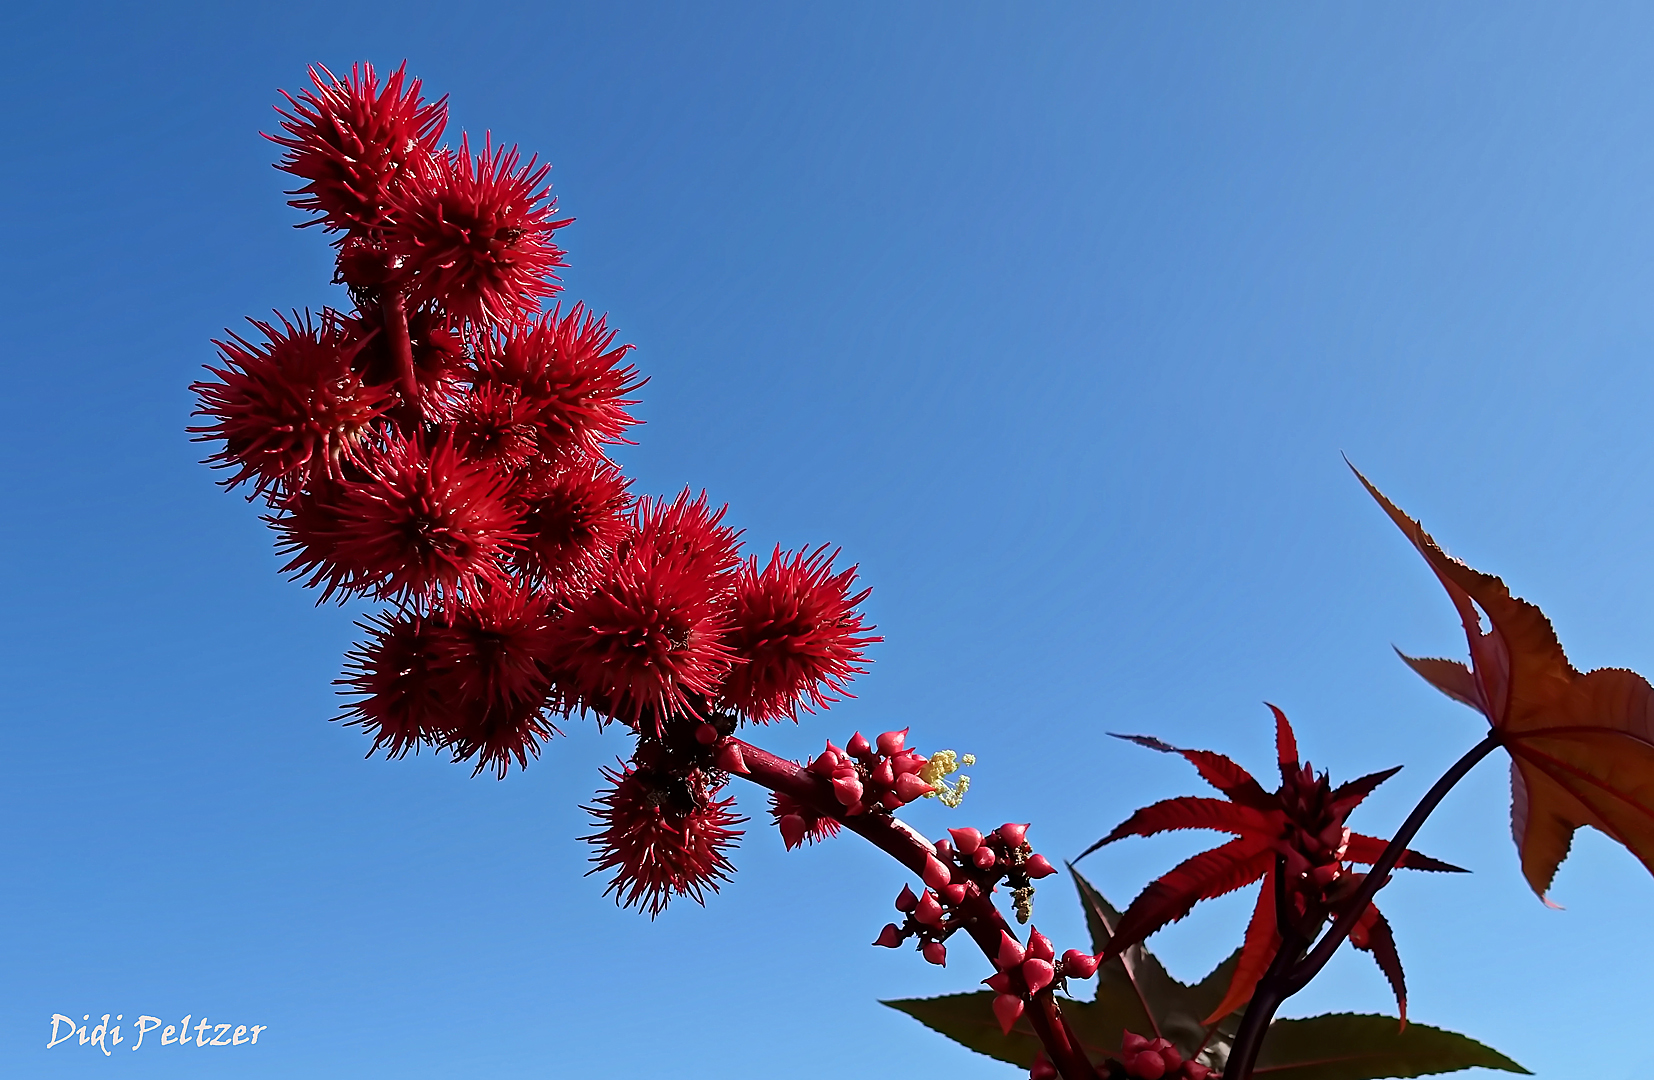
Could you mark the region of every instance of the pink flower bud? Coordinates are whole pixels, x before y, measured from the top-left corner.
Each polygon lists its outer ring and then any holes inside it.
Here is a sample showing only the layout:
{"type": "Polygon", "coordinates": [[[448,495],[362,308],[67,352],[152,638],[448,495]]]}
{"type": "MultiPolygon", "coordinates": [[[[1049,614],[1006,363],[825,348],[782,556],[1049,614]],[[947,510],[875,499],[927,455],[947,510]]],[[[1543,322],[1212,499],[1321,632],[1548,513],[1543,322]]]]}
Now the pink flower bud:
{"type": "Polygon", "coordinates": [[[1024,871],[1030,879],[1040,879],[1056,873],[1054,866],[1041,854],[1034,854],[1024,862],[1024,871]]]}
{"type": "Polygon", "coordinates": [[[839,764],[837,757],[829,751],[825,751],[808,765],[808,771],[826,777],[830,777],[839,764]]]}
{"type": "Polygon", "coordinates": [[[925,960],[932,964],[946,967],[946,948],[942,942],[933,941],[927,943],[922,947],[921,952],[925,960]]]}
{"type": "Polygon", "coordinates": [[[1023,1012],[1024,1004],[1021,998],[1013,994],[999,994],[994,1000],[992,1007],[1004,1034],[1008,1035],[1017,1020],[1023,1012]]]}
{"type": "Polygon", "coordinates": [[[778,821],[778,827],[780,831],[786,848],[790,850],[802,844],[808,831],[807,824],[802,816],[797,814],[788,814],[781,817],[778,821]]]}
{"type": "Polygon", "coordinates": [[[1077,949],[1070,949],[1063,954],[1062,963],[1063,972],[1065,976],[1083,980],[1091,978],[1095,973],[1099,965],[1097,956],[1087,954],[1077,949]]]}
{"type": "Polygon", "coordinates": [[[853,817],[858,816],[866,812],[867,807],[862,801],[856,801],[845,806],[844,813],[846,817],[853,817]]]}
{"type": "Polygon", "coordinates": [[[942,922],[943,910],[935,895],[927,889],[920,897],[914,915],[916,920],[924,925],[935,926],[942,922]]]}
{"type": "Polygon", "coordinates": [[[976,866],[981,869],[993,868],[998,858],[991,848],[984,846],[978,848],[973,854],[972,859],[976,866]]]}
{"type": "Polygon", "coordinates": [[[968,890],[964,883],[959,884],[952,884],[942,887],[939,891],[942,897],[948,904],[956,906],[964,901],[968,890]]]}
{"type": "Polygon", "coordinates": [[[872,747],[867,738],[857,731],[848,742],[846,749],[853,756],[860,758],[870,755],[872,747]]]}
{"type": "Polygon", "coordinates": [[[835,796],[842,805],[848,807],[859,802],[863,793],[863,786],[858,778],[853,776],[840,779],[833,779],[832,784],[835,796]]]}
{"type": "Polygon", "coordinates": [[[695,737],[700,744],[709,746],[718,740],[719,736],[716,728],[711,723],[702,723],[696,728],[695,737]]]}
{"type": "Polygon", "coordinates": [[[1020,846],[1024,841],[1025,835],[1029,824],[1023,824],[1005,823],[996,832],[1003,842],[1013,848],[1020,846]]]}
{"type": "Polygon", "coordinates": [[[1036,993],[1051,983],[1054,978],[1054,967],[1050,961],[1039,959],[1025,959],[1020,970],[1030,993],[1036,993]]]}
{"type": "Polygon", "coordinates": [[[1160,1080],[1167,1070],[1164,1062],[1160,1055],[1151,1050],[1145,1050],[1128,1059],[1125,1063],[1132,1077],[1142,1080],[1160,1080]]]}
{"type": "Polygon", "coordinates": [[[918,905],[918,898],[911,890],[910,886],[904,885],[902,890],[896,899],[894,905],[897,910],[903,912],[913,912],[918,905]]]}
{"type": "Polygon", "coordinates": [[[871,779],[880,786],[889,787],[894,784],[895,772],[889,760],[882,760],[871,769],[871,779]]]}
{"type": "Polygon", "coordinates": [[[933,845],[938,856],[945,860],[953,850],[952,846],[949,840],[945,839],[939,839],[933,845]]]}
{"type": "Polygon", "coordinates": [[[880,797],[879,802],[885,809],[894,810],[899,808],[905,804],[900,796],[893,791],[887,791],[880,797]]]}
{"type": "Polygon", "coordinates": [[[1012,984],[1009,974],[1005,972],[996,972],[996,974],[982,981],[991,989],[999,993],[1008,993],[1012,984]]]}
{"type": "Polygon", "coordinates": [[[1026,957],[1049,961],[1053,959],[1055,955],[1053,946],[1049,939],[1035,928],[1031,928],[1025,952],[1026,957]]]}
{"type": "Polygon", "coordinates": [[[1018,966],[1023,962],[1025,955],[1023,947],[1012,938],[1007,931],[1002,930],[1002,935],[996,961],[998,967],[1002,970],[1009,970],[1018,966]]]}
{"type": "Polygon", "coordinates": [[[1128,1030],[1123,1032],[1122,1047],[1123,1053],[1128,1055],[1137,1053],[1149,1047],[1152,1041],[1148,1038],[1128,1030]]]}
{"type": "Polygon", "coordinates": [[[949,833],[958,849],[962,854],[969,855],[978,850],[982,843],[982,834],[974,828],[965,827],[949,829],[949,833]]]}
{"type": "Polygon", "coordinates": [[[891,763],[896,773],[918,773],[926,763],[926,758],[914,751],[908,750],[892,758],[891,763]]]}
{"type": "Polygon", "coordinates": [[[830,753],[837,759],[841,761],[846,757],[845,751],[834,745],[830,740],[825,743],[826,748],[825,752],[830,753]]]}
{"type": "Polygon", "coordinates": [[[1184,1063],[1180,1053],[1169,1041],[1162,1039],[1158,1041],[1164,1045],[1156,1046],[1156,1051],[1163,1061],[1168,1072],[1176,1072],[1184,1063]]]}
{"type": "Polygon", "coordinates": [[[926,863],[922,878],[927,885],[934,889],[939,889],[951,882],[952,878],[951,871],[947,865],[933,855],[927,855],[926,863]]]}
{"type": "Polygon", "coordinates": [[[905,802],[911,802],[919,798],[934,792],[935,788],[921,780],[916,774],[904,773],[896,778],[894,788],[897,795],[905,802]]]}
{"type": "Polygon", "coordinates": [[[735,774],[745,775],[750,773],[750,769],[746,766],[739,743],[732,740],[724,745],[718,752],[717,761],[717,766],[727,772],[735,774]]]}
{"type": "Polygon", "coordinates": [[[896,924],[886,924],[878,937],[872,944],[876,946],[891,948],[898,948],[902,942],[902,936],[896,924]]]}
{"type": "Polygon", "coordinates": [[[890,731],[877,736],[877,748],[879,753],[887,756],[898,754],[903,750],[907,734],[910,729],[905,728],[900,731],[890,731]]]}
{"type": "Polygon", "coordinates": [[[1037,1055],[1030,1072],[1030,1080],[1058,1080],[1059,1074],[1056,1068],[1044,1055],[1042,1051],[1037,1055]]]}
{"type": "Polygon", "coordinates": [[[1206,1080],[1211,1074],[1211,1070],[1208,1066],[1192,1061],[1186,1061],[1183,1066],[1183,1073],[1185,1080],[1206,1080]]]}

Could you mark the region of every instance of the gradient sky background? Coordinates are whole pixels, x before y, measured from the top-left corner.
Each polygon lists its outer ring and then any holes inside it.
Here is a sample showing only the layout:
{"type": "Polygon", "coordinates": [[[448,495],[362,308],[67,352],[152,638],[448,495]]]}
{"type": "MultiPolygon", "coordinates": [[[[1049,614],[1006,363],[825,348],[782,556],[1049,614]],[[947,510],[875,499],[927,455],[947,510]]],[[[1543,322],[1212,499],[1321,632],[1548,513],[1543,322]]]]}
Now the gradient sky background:
{"type": "MultiPolygon", "coordinates": [[[[340,304],[322,234],[295,230],[268,142],[277,87],[299,88],[308,62],[402,61],[452,102],[451,135],[486,130],[550,158],[571,252],[566,295],[608,311],[648,375],[638,444],[621,457],[645,493],[705,486],[757,548],[833,541],[861,566],[885,642],[855,701],[759,740],[797,757],[852,733],[912,725],[915,745],[979,755],[964,809],[916,808],[920,829],[1028,819],[1039,850],[1071,857],[1143,802],[1200,789],[1186,764],[1108,739],[1106,731],[1147,732],[1270,767],[1269,699],[1290,712],[1307,756],[1342,778],[1406,762],[1353,823],[1383,833],[1481,732],[1477,718],[1412,676],[1389,649],[1462,656],[1464,645],[1440,586],[1344,469],[1343,451],[1454,550],[1547,608],[1578,665],[1654,668],[1654,431],[1649,423],[1654,339],[1654,13],[1645,5],[481,5],[60,3],[11,7],[0,26],[11,166],[3,171],[6,412],[0,430],[4,772],[0,818],[0,1075],[39,1077],[1016,1077],[1016,1070],[952,1045],[876,999],[967,991],[987,972],[962,949],[946,971],[870,946],[904,877],[895,864],[851,839],[788,854],[771,828],[754,828],[722,895],[648,919],[616,908],[586,870],[584,803],[626,742],[575,720],[537,765],[500,783],[432,758],[364,761],[361,732],[327,723],[353,617],[284,581],[255,508],[218,490],[183,432],[210,336],[271,309],[340,304]],[[46,1043],[54,1011],[268,1024],[258,1048],[100,1054],[46,1043]]],[[[1581,833],[1545,910],[1521,881],[1510,839],[1504,762],[1491,761],[1457,790],[1417,844],[1476,873],[1396,881],[1385,893],[1420,1022],[1464,1030],[1554,1080],[1647,1074],[1654,880],[1602,835],[1581,833]]],[[[1252,899],[1215,902],[1152,941],[1176,975],[1197,978],[1237,943],[1252,899]]],[[[1206,839],[1190,834],[1118,845],[1083,865],[1117,903],[1206,839]]],[[[1370,959],[1345,955],[1285,1013],[1394,1009],[1370,959]]],[[[1065,947],[1082,939],[1069,883],[1042,888],[1035,920],[1065,947]]]]}

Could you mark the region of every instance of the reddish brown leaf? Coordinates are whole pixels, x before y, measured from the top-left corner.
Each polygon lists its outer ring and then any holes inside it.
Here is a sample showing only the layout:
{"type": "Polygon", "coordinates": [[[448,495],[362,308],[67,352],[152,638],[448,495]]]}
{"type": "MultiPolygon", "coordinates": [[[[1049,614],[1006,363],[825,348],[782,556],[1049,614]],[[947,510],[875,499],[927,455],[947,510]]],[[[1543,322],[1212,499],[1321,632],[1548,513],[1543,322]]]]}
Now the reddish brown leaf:
{"type": "Polygon", "coordinates": [[[1450,661],[1403,659],[1444,693],[1483,712],[1513,759],[1512,825],[1524,876],[1543,900],[1578,828],[1589,825],[1620,842],[1654,873],[1654,688],[1637,672],[1604,668],[1582,675],[1567,659],[1546,616],[1536,606],[1513,596],[1499,578],[1477,571],[1445,554],[1431,536],[1357,472],[1357,477],[1424,557],[1450,596],[1466,632],[1471,658],[1469,670],[1450,661]],[[1490,629],[1480,628],[1484,614],[1490,629]]]}
{"type": "Polygon", "coordinates": [[[1276,737],[1278,761],[1283,766],[1296,766],[1300,760],[1294,734],[1288,719],[1282,710],[1272,704],[1266,703],[1274,715],[1276,722],[1276,737]]]}
{"type": "Polygon", "coordinates": [[[1228,757],[1209,751],[1180,749],[1150,736],[1120,735],[1113,736],[1164,753],[1179,754],[1191,762],[1206,781],[1236,803],[1268,812],[1275,808],[1275,802],[1250,773],[1228,757]]]}
{"type": "Polygon", "coordinates": [[[1106,836],[1081,853],[1082,858],[1101,847],[1130,835],[1149,836],[1166,831],[1197,829],[1243,834],[1249,831],[1262,832],[1279,829],[1279,821],[1257,810],[1218,799],[1189,796],[1165,800],[1138,810],[1106,836]]]}
{"type": "Polygon", "coordinates": [[[1239,962],[1223,999],[1202,1022],[1209,1027],[1250,1001],[1258,982],[1273,961],[1282,944],[1276,916],[1274,868],[1267,874],[1252,916],[1246,931],[1239,962]]]}
{"type": "Polygon", "coordinates": [[[1275,855],[1270,839],[1249,837],[1235,840],[1192,857],[1148,885],[1125,911],[1106,952],[1105,961],[1164,926],[1187,915],[1195,903],[1231,892],[1263,877],[1274,863],[1275,855]]]}
{"type": "MultiPolygon", "coordinates": [[[[1368,865],[1375,864],[1388,845],[1388,841],[1358,833],[1351,833],[1345,857],[1349,862],[1368,865]]],[[[1409,849],[1403,853],[1396,865],[1401,868],[1440,872],[1468,872],[1463,868],[1426,856],[1409,849]]]]}
{"type": "Polygon", "coordinates": [[[1405,978],[1390,926],[1374,904],[1369,906],[1349,939],[1356,949],[1370,952],[1394,991],[1400,1012],[1401,1029],[1405,1030],[1407,1013],[1405,978]]]}
{"type": "Polygon", "coordinates": [[[1399,772],[1402,766],[1397,766],[1389,769],[1367,775],[1339,786],[1332,794],[1333,805],[1341,812],[1346,814],[1357,806],[1379,785],[1399,772]]]}

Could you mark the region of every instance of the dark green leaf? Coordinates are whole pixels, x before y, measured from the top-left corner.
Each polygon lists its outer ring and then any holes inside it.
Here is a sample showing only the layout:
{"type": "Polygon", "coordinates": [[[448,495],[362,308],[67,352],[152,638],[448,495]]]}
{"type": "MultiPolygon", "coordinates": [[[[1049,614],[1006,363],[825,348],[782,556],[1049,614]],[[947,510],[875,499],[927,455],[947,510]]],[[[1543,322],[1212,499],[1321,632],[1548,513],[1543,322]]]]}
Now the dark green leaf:
{"type": "MultiPolygon", "coordinates": [[[[1024,1018],[1019,1020],[1009,1035],[1004,1035],[992,1010],[993,991],[983,991],[930,998],[883,1001],[885,1005],[907,1013],[934,1030],[977,1052],[1027,1068],[1031,1067],[1042,1045],[1024,1018]]],[[[1066,1015],[1070,1003],[1064,1000],[1061,1004],[1066,1015]]]]}
{"type": "Polygon", "coordinates": [[[1328,1014],[1300,1020],[1277,1020],[1269,1028],[1253,1075],[1261,1080],[1369,1080],[1410,1077],[1480,1067],[1525,1074],[1529,1071],[1488,1047],[1458,1033],[1411,1023],[1403,1031],[1396,1017],[1365,1014],[1328,1014]]]}

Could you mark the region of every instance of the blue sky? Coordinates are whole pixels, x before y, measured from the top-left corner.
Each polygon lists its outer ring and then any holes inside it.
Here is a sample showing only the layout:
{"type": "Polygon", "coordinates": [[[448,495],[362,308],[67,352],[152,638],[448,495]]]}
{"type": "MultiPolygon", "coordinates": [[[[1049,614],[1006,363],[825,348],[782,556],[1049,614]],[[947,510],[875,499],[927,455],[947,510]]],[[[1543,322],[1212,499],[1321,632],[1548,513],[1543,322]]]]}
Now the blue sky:
{"type": "MultiPolygon", "coordinates": [[[[1141,803],[1197,789],[1186,765],[1106,738],[1137,731],[1270,765],[1269,699],[1291,714],[1307,757],[1342,778],[1405,762],[1353,824],[1383,834],[1480,731],[1476,716],[1424,686],[1389,650],[1461,655],[1451,609],[1426,569],[1348,475],[1342,451],[1456,552],[1546,607],[1577,665],[1654,669],[1652,608],[1654,92],[1646,74],[1654,16],[1642,5],[715,5],[93,5],[66,2],[9,11],[0,36],[11,139],[0,273],[11,308],[0,446],[0,555],[12,569],[1,625],[0,1074],[37,1077],[624,1077],[1015,1076],[876,1002],[966,990],[987,972],[960,950],[946,971],[869,946],[904,876],[853,838],[789,854],[771,829],[752,829],[722,895],[648,919],[615,908],[586,869],[584,803],[625,743],[575,720],[529,771],[499,783],[433,758],[365,761],[362,734],[327,722],[354,617],[285,582],[255,509],[218,489],[183,432],[209,339],[250,314],[340,302],[320,234],[294,230],[268,142],[277,87],[299,88],[307,63],[401,62],[452,101],[452,131],[491,132],[552,160],[570,256],[566,295],[607,311],[650,378],[626,467],[648,493],[706,487],[757,548],[831,541],[860,563],[884,642],[854,701],[759,741],[797,757],[851,733],[912,725],[912,743],[978,755],[965,807],[912,812],[925,832],[1018,819],[1052,858],[1076,854],[1141,803]],[[46,1044],[54,1011],[267,1024],[259,1047],[117,1054],[46,1044]]],[[[1524,887],[1509,837],[1505,768],[1490,761],[1454,793],[1417,845],[1476,873],[1397,881],[1384,892],[1420,1022],[1463,1030],[1556,1080],[1646,1073],[1654,880],[1603,836],[1581,833],[1546,911],[1524,887]]],[[[1238,941],[1251,898],[1230,897],[1153,939],[1176,975],[1200,976],[1238,941]]],[[[1202,842],[1189,835],[1118,845],[1084,866],[1117,903],[1202,842]]],[[[1368,958],[1343,956],[1286,1013],[1393,1008],[1368,958]]],[[[1035,919],[1064,949],[1083,933],[1068,883],[1052,878],[1035,919]]]]}

